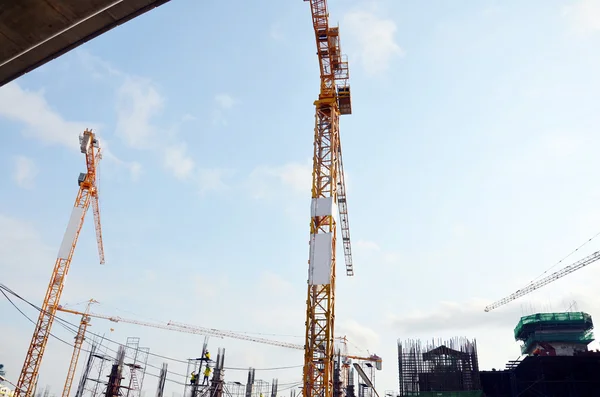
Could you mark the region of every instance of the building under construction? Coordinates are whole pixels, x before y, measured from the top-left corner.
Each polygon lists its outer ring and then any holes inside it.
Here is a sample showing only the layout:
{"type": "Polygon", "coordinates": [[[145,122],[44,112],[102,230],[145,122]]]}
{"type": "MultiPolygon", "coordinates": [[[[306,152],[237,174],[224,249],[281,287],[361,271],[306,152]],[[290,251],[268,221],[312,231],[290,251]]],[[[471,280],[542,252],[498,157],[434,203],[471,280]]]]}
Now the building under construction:
{"type": "Polygon", "coordinates": [[[592,316],[582,312],[564,312],[560,313],[540,313],[522,317],[514,330],[514,338],[521,343],[519,359],[509,362],[504,370],[478,371],[476,342],[463,339],[425,343],[410,340],[398,345],[400,397],[416,396],[463,397],[600,397],[600,352],[588,351],[588,344],[594,340],[592,316]]]}
{"type": "Polygon", "coordinates": [[[592,316],[582,312],[563,312],[561,313],[540,313],[522,317],[514,330],[515,340],[520,341],[523,358],[509,362],[504,370],[496,371],[486,371],[481,373],[481,383],[487,397],[532,397],[536,396],[557,397],[577,397],[600,396],[600,352],[588,351],[588,344],[594,340],[592,316]]]}
{"type": "Polygon", "coordinates": [[[433,341],[426,343],[416,340],[410,340],[403,342],[398,341],[398,354],[400,397],[419,396],[438,396],[449,397],[453,396],[478,397],[482,395],[480,381],[476,343],[465,338],[456,338],[445,341],[433,341]]]}

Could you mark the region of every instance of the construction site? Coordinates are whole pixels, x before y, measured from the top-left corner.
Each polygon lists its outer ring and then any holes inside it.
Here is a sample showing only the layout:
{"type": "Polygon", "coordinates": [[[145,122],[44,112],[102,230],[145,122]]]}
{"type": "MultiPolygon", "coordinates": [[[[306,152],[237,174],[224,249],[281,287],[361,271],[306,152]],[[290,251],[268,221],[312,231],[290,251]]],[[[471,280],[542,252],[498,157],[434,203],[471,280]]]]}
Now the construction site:
{"type": "MultiPolygon", "coordinates": [[[[340,117],[352,115],[349,63],[340,46],[341,29],[331,23],[327,0],[304,0],[306,4],[306,28],[312,31],[319,73],[311,77],[318,94],[314,103],[314,131],[308,131],[313,140],[312,165],[309,215],[307,279],[299,282],[306,292],[305,317],[298,321],[297,333],[302,335],[302,342],[294,343],[240,331],[211,328],[207,319],[204,326],[174,321],[148,321],[94,312],[96,300],[89,296],[85,309],[77,310],[61,301],[71,266],[79,266],[73,259],[90,205],[99,263],[105,264],[103,231],[101,219],[99,164],[106,150],[102,140],[95,130],[69,131],[79,150],[81,171],[72,171],[74,202],[70,216],[63,214],[66,226],[55,263],[39,264],[41,273],[50,275],[43,301],[34,303],[2,282],[0,291],[10,304],[27,318],[20,307],[37,313],[28,349],[20,359],[23,367],[6,375],[0,363],[0,397],[186,397],[445,397],[469,397],[600,396],[600,352],[588,348],[594,340],[592,315],[584,311],[540,312],[515,318],[514,335],[505,335],[519,344],[518,358],[508,362],[503,369],[481,369],[478,342],[474,335],[427,339],[409,339],[410,335],[397,335],[397,369],[391,357],[382,357],[362,346],[367,354],[355,353],[352,341],[336,329],[336,291],[337,275],[355,276],[348,214],[346,181],[340,138],[340,117]],[[219,345],[219,338],[303,353],[304,358],[295,368],[299,382],[282,382],[276,377],[268,377],[264,371],[283,368],[239,368],[227,363],[230,351],[219,345]],[[197,336],[189,357],[163,357],[137,335],[114,341],[90,328],[91,322],[165,331],[165,340],[187,334],[197,336]],[[59,392],[39,382],[40,375],[49,365],[44,360],[49,340],[55,337],[57,325],[72,333],[72,340],[64,341],[71,353],[68,369],[59,392]],[[399,389],[380,391],[377,381],[385,367],[397,377],[399,389]],[[159,367],[151,363],[149,357],[166,360],[159,367]],[[178,368],[174,370],[170,361],[177,361],[178,368]],[[154,377],[151,388],[147,383],[150,376],[154,377]]],[[[127,0],[113,1],[53,0],[46,2],[7,2],[0,10],[0,88],[110,30],[169,2],[165,0],[127,0]],[[27,19],[38,23],[15,23],[27,19]]],[[[600,250],[526,286],[480,310],[491,312],[600,260],[600,250]]],[[[384,344],[391,348],[394,341],[385,340],[384,344]]],[[[160,349],[161,355],[168,347],[166,342],[160,349]]]]}

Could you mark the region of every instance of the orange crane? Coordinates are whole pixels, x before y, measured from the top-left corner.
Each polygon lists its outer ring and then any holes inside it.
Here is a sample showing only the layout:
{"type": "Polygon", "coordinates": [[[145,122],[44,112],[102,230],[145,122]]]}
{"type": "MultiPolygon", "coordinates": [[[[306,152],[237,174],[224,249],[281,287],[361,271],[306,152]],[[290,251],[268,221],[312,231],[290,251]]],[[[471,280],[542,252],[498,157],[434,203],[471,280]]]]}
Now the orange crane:
{"type": "Polygon", "coordinates": [[[85,313],[83,313],[77,333],[75,337],[74,349],[69,367],[67,376],[63,390],[62,397],[68,397],[70,393],[79,357],[82,345],[85,338],[85,334],[89,325],[90,321],[90,316],[86,313],[89,313],[90,307],[92,303],[99,303],[93,299],[90,299],[88,302],[85,313]]]}
{"type": "Polygon", "coordinates": [[[320,91],[318,99],[314,103],[316,110],[314,137],[314,149],[312,179],[312,190],[308,287],[306,316],[305,353],[303,373],[303,397],[333,397],[335,294],[336,266],[336,224],[335,215],[339,213],[347,276],[354,275],[352,260],[344,177],[339,130],[339,115],[351,114],[351,98],[350,93],[348,63],[340,48],[339,27],[329,27],[329,14],[326,0],[310,0],[310,5],[320,71],[320,91]]]}
{"type": "Polygon", "coordinates": [[[52,275],[42,306],[18,382],[13,397],[21,397],[22,392],[27,397],[32,396],[44,353],[51,330],[64,285],[64,281],[69,269],[78,238],[84,221],[85,216],[91,202],[93,209],[100,262],[104,264],[104,257],[98,198],[97,179],[97,169],[98,163],[101,158],[101,152],[97,138],[92,131],[86,129],[79,138],[81,153],[85,153],[87,173],[80,173],[78,180],[79,189],[67,228],[62,241],[52,275]]]}
{"type": "Polygon", "coordinates": [[[574,272],[595,262],[600,260],[600,251],[598,251],[578,261],[543,278],[536,282],[532,282],[528,285],[518,290],[512,294],[485,307],[484,311],[488,312],[499,307],[530,293],[540,288],[557,280],[574,272]]]}

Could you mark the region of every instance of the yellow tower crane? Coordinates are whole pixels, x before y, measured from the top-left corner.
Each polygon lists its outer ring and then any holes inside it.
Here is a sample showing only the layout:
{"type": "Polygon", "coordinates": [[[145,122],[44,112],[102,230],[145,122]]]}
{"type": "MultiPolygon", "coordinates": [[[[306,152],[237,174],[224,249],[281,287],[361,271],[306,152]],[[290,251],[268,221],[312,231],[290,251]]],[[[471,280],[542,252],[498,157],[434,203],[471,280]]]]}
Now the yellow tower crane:
{"type": "Polygon", "coordinates": [[[60,247],[51,278],[39,315],[26,357],[14,393],[14,397],[19,397],[23,394],[27,397],[32,397],[33,392],[44,353],[51,330],[64,285],[64,280],[67,275],[85,216],[91,202],[93,209],[100,262],[104,264],[104,257],[99,208],[97,182],[97,169],[98,163],[101,158],[101,152],[97,138],[92,131],[86,129],[79,138],[81,153],[85,154],[86,160],[87,173],[81,173],[78,179],[79,189],[67,228],[60,247]]]}
{"type": "Polygon", "coordinates": [[[339,130],[339,114],[351,114],[351,98],[350,93],[348,63],[340,48],[339,27],[329,27],[329,14],[326,0],[303,0],[310,1],[313,26],[315,35],[320,72],[320,91],[318,100],[314,102],[316,109],[314,136],[314,155],[313,160],[309,266],[306,320],[305,351],[303,374],[303,397],[333,397],[335,293],[336,265],[336,224],[335,215],[339,214],[347,275],[352,276],[353,270],[344,177],[339,130]]]}

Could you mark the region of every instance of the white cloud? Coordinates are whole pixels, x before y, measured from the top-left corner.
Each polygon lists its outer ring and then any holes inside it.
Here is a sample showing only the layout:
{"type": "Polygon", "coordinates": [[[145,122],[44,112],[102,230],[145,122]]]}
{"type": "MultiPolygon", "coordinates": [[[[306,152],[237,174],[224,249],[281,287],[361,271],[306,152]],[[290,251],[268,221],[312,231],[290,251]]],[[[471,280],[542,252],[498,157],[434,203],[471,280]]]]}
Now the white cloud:
{"type": "MultiPolygon", "coordinates": [[[[65,146],[70,149],[79,151],[79,145],[78,136],[87,128],[97,131],[100,123],[72,121],[65,120],[56,110],[52,109],[46,100],[43,91],[32,91],[23,89],[14,81],[0,88],[0,116],[21,123],[24,127],[22,134],[26,137],[48,144],[65,146]]],[[[101,133],[99,133],[104,155],[116,164],[129,168],[132,174],[139,174],[140,164],[123,161],[110,152],[107,147],[107,142],[102,140],[101,133]]]]}
{"type": "Polygon", "coordinates": [[[267,271],[262,273],[262,277],[259,284],[261,289],[272,291],[277,295],[286,293],[293,289],[294,285],[289,282],[278,275],[271,272],[267,271]]]}
{"type": "Polygon", "coordinates": [[[179,143],[165,148],[164,159],[166,167],[171,170],[175,177],[182,180],[189,178],[194,170],[195,164],[193,160],[187,155],[187,149],[185,143],[179,143]]]}
{"type": "Polygon", "coordinates": [[[41,299],[43,291],[47,282],[48,273],[40,274],[39,269],[41,264],[51,264],[54,260],[55,250],[47,246],[33,224],[17,218],[0,213],[0,255],[2,266],[2,282],[34,297],[41,299]],[[28,278],[23,278],[21,274],[27,274],[28,278]]]}
{"type": "Polygon", "coordinates": [[[215,100],[219,107],[223,108],[224,109],[229,109],[233,107],[236,103],[237,102],[231,95],[224,93],[222,93],[215,96],[215,100]]]}
{"type": "MultiPolygon", "coordinates": [[[[178,137],[177,131],[183,123],[197,120],[193,115],[186,113],[182,115],[180,120],[171,127],[162,126],[157,117],[164,109],[166,101],[153,82],[149,79],[127,74],[113,67],[108,63],[87,53],[80,56],[85,66],[99,78],[109,77],[121,81],[117,94],[117,118],[116,133],[128,146],[138,149],[151,151],[160,157],[165,168],[176,178],[183,181],[190,181],[199,184],[201,193],[223,189],[226,185],[224,179],[231,171],[216,168],[199,168],[193,157],[188,154],[186,142],[178,137]]],[[[215,100],[221,112],[234,106],[237,102],[232,96],[223,93],[216,96],[215,100]]],[[[134,162],[127,165],[134,180],[139,178],[142,166],[138,163],[134,162]]]]}
{"type": "Polygon", "coordinates": [[[353,53],[357,58],[369,75],[376,75],[384,72],[389,68],[393,57],[404,55],[404,52],[396,42],[395,35],[397,28],[395,23],[392,19],[379,17],[372,12],[362,9],[355,9],[345,14],[342,27],[344,38],[344,43],[348,43],[349,52],[353,53]]]}
{"type": "Polygon", "coordinates": [[[379,251],[380,249],[379,245],[373,241],[359,240],[356,243],[357,248],[362,250],[369,251],[379,251]]]}
{"type": "Polygon", "coordinates": [[[269,30],[269,35],[273,40],[277,41],[281,41],[285,40],[285,36],[283,33],[282,25],[279,21],[275,21],[277,22],[272,23],[269,30]]]}
{"type": "Polygon", "coordinates": [[[563,7],[563,14],[571,23],[574,31],[580,34],[586,34],[600,31],[600,3],[596,0],[580,0],[572,4],[563,7]]]}
{"type": "Polygon", "coordinates": [[[368,349],[379,345],[380,341],[378,333],[374,330],[366,325],[360,324],[356,320],[349,319],[340,322],[336,327],[336,336],[346,336],[349,342],[348,350],[351,351],[352,345],[360,349],[360,354],[368,349]]]}
{"type": "Polygon", "coordinates": [[[218,191],[226,189],[229,187],[225,180],[227,178],[233,175],[233,171],[229,169],[213,168],[202,168],[197,170],[197,180],[199,188],[199,193],[203,194],[210,191],[218,191]]]}
{"type": "Polygon", "coordinates": [[[95,128],[97,123],[65,120],[58,112],[51,108],[44,96],[43,90],[36,92],[21,88],[16,82],[12,82],[0,88],[0,116],[24,124],[23,135],[45,143],[62,145],[72,149],[78,149],[78,135],[87,128],[95,128]]]}
{"type": "MultiPolygon", "coordinates": [[[[139,162],[133,161],[125,161],[118,157],[110,150],[110,146],[109,141],[105,140],[101,140],[100,143],[102,149],[102,153],[103,159],[110,160],[114,164],[115,164],[119,167],[125,167],[129,172],[130,177],[132,181],[138,181],[142,172],[142,166],[139,162]]],[[[99,166],[102,167],[102,162],[99,166]]]]}
{"type": "Polygon", "coordinates": [[[140,149],[144,149],[157,144],[153,141],[157,139],[156,128],[151,122],[151,118],[159,114],[163,108],[164,100],[153,85],[149,80],[133,77],[126,77],[118,91],[117,100],[117,117],[116,134],[120,136],[128,146],[140,149]]]}
{"type": "Polygon", "coordinates": [[[215,102],[217,106],[213,111],[213,124],[216,125],[220,124],[223,125],[227,125],[227,120],[225,116],[226,111],[230,110],[232,107],[238,103],[238,101],[230,95],[225,93],[220,93],[215,96],[215,102]]]}
{"type": "Polygon", "coordinates": [[[292,162],[279,166],[258,166],[251,172],[248,178],[248,184],[254,198],[268,198],[275,195],[281,191],[281,185],[285,186],[292,189],[290,190],[296,194],[303,193],[308,196],[310,193],[312,177],[312,167],[310,163],[301,164],[301,163],[292,162]]]}
{"type": "Polygon", "coordinates": [[[27,157],[23,156],[17,156],[14,158],[15,162],[15,168],[13,178],[17,185],[22,188],[29,189],[33,188],[35,179],[39,171],[33,160],[27,157]]]}

